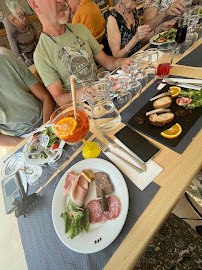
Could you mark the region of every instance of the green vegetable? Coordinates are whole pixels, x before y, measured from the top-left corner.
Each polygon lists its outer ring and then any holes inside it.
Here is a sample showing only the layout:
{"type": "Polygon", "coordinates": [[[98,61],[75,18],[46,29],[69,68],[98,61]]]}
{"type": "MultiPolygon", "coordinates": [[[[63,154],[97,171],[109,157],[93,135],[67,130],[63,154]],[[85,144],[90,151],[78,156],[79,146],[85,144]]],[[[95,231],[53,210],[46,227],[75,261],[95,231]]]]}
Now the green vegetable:
{"type": "Polygon", "coordinates": [[[108,211],[109,207],[108,206],[107,200],[105,196],[104,190],[101,190],[101,203],[102,211],[104,212],[108,211]]]}
{"type": "Polygon", "coordinates": [[[185,90],[181,90],[180,95],[182,97],[184,97],[192,99],[192,102],[189,104],[184,106],[185,109],[195,109],[197,107],[201,107],[202,105],[202,89],[201,87],[200,91],[195,90],[191,89],[185,90]]]}
{"type": "Polygon", "coordinates": [[[159,36],[154,40],[154,42],[158,42],[159,39],[163,37],[163,38],[167,39],[162,43],[174,41],[176,37],[177,30],[175,28],[171,28],[170,30],[162,34],[157,35],[159,36]]]}
{"type": "Polygon", "coordinates": [[[88,209],[84,208],[82,208],[76,207],[69,199],[69,202],[65,210],[60,216],[64,219],[65,228],[65,232],[66,234],[69,230],[69,238],[73,239],[76,236],[82,231],[86,233],[88,231],[89,225],[89,213],[88,209]]]}

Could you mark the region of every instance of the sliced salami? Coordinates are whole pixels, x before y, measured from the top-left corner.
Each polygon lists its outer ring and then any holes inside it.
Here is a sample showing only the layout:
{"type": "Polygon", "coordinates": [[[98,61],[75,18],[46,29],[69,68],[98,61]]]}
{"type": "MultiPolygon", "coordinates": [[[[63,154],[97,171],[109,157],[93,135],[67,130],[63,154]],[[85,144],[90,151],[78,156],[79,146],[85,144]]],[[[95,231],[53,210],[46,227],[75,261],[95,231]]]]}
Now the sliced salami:
{"type": "Polygon", "coordinates": [[[90,214],[89,219],[89,220],[91,224],[100,223],[104,223],[108,220],[107,216],[104,215],[100,205],[98,201],[97,200],[93,200],[89,202],[86,206],[86,207],[89,211],[90,214]]]}
{"type": "Polygon", "coordinates": [[[117,218],[119,215],[121,211],[121,205],[120,201],[117,197],[113,195],[114,196],[109,196],[107,199],[109,209],[107,212],[103,212],[101,206],[101,200],[93,200],[89,202],[86,206],[86,208],[88,208],[90,215],[90,219],[89,219],[91,224],[100,223],[104,223],[108,220],[112,220],[117,218]]]}
{"type": "Polygon", "coordinates": [[[109,209],[105,214],[108,218],[110,220],[116,219],[119,215],[121,211],[121,205],[120,201],[117,197],[113,195],[114,196],[109,196],[107,199],[108,204],[109,208],[109,209]]]}

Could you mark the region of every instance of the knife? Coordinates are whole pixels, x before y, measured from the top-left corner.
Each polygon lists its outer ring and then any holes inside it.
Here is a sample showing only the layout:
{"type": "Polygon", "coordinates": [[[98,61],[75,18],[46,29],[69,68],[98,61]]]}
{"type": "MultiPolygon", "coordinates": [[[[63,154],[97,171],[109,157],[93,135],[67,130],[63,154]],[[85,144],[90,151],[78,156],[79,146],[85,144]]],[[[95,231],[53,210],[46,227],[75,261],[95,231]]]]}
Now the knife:
{"type": "MultiPolygon", "coordinates": [[[[127,151],[120,146],[107,135],[102,133],[102,135],[106,141],[110,144],[112,144],[113,147],[117,148],[121,151],[126,154],[138,164],[143,171],[146,171],[146,166],[145,164],[141,162],[132,155],[127,151]]],[[[117,153],[116,154],[117,156],[117,153]]]]}
{"type": "Polygon", "coordinates": [[[198,90],[199,91],[202,87],[190,84],[182,83],[177,83],[178,88],[179,87],[182,87],[190,89],[198,90]]]}

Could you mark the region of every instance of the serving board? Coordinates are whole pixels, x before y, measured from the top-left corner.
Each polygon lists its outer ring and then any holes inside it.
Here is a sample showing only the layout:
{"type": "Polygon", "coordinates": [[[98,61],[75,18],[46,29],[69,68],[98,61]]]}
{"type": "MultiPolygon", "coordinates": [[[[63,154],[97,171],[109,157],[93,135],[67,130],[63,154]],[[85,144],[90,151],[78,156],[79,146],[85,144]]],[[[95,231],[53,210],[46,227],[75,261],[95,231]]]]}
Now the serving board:
{"type": "MultiPolygon", "coordinates": [[[[148,112],[154,109],[152,105],[153,101],[148,101],[128,122],[129,125],[134,128],[155,139],[168,146],[170,146],[175,147],[186,134],[193,125],[202,114],[202,107],[193,109],[192,113],[185,116],[179,117],[175,116],[172,122],[167,124],[163,127],[158,127],[151,124],[150,123],[148,117],[146,116],[146,112],[148,112]],[[177,138],[173,139],[164,138],[160,133],[164,131],[172,126],[177,123],[178,123],[180,124],[182,128],[182,132],[177,138]],[[137,120],[136,122],[136,117],[140,117],[145,119],[145,122],[142,124],[138,124],[137,120]]],[[[173,98],[173,100],[172,104],[170,108],[173,113],[179,109],[184,107],[182,107],[177,105],[176,102],[176,98],[173,98]]],[[[158,91],[157,96],[161,93],[166,92],[169,90],[170,85],[166,85],[161,91],[158,91]]],[[[186,90],[187,89],[181,88],[182,90],[186,90]]]]}

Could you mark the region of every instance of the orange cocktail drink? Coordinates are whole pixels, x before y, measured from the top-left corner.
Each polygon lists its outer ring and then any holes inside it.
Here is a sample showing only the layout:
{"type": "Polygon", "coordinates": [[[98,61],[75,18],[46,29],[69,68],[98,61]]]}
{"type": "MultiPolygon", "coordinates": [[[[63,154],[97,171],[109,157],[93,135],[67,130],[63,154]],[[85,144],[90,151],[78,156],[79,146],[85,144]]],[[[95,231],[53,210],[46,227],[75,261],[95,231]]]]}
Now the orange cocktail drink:
{"type": "Polygon", "coordinates": [[[73,106],[64,105],[55,111],[51,117],[51,123],[54,131],[58,138],[59,138],[69,144],[74,144],[79,142],[86,137],[89,131],[90,126],[88,118],[86,114],[82,110],[78,108],[76,117],[74,117],[74,111],[72,107],[73,106]]]}

